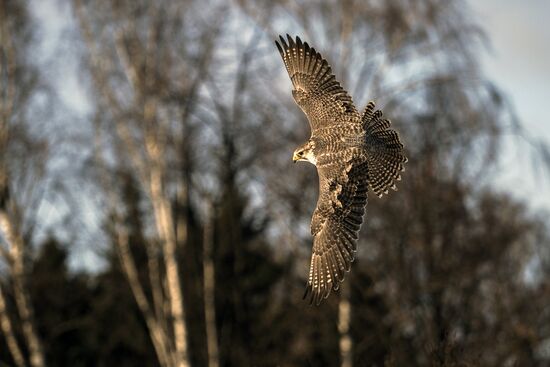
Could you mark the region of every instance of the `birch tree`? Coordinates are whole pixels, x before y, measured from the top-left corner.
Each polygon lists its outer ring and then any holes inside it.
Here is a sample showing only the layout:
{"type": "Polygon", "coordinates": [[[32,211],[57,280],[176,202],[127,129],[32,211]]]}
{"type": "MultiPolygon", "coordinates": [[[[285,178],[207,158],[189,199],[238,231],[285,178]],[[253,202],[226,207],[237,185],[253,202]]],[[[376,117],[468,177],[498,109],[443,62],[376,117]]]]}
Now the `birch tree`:
{"type": "MultiPolygon", "coordinates": [[[[0,252],[12,283],[17,313],[25,344],[31,366],[40,367],[45,366],[43,347],[35,326],[33,306],[28,291],[28,263],[32,253],[31,243],[33,226],[44,190],[43,180],[47,161],[47,144],[33,136],[29,131],[28,111],[30,106],[30,101],[39,87],[39,78],[37,70],[30,64],[26,50],[30,43],[32,35],[26,4],[22,2],[0,1],[0,235],[0,252]]],[[[4,297],[4,282],[0,282],[0,313],[2,329],[6,336],[8,347],[17,366],[27,365],[14,335],[13,315],[9,314],[4,297]]]]}
{"type": "MultiPolygon", "coordinates": [[[[503,319],[514,314],[503,310],[527,305],[474,297],[484,266],[495,270],[485,285],[519,276],[526,259],[517,259],[508,274],[499,266],[512,259],[495,251],[500,245],[513,251],[515,241],[497,241],[485,225],[494,217],[499,231],[514,227],[518,242],[526,244],[529,231],[514,204],[483,193],[496,166],[496,153],[510,117],[497,89],[484,79],[476,64],[485,37],[471,18],[464,1],[386,1],[258,2],[240,1],[230,6],[215,2],[89,2],[74,0],[73,5],[84,46],[85,68],[94,96],[97,139],[95,160],[107,206],[120,262],[148,328],[160,364],[168,366],[187,364],[238,365],[274,360],[281,364],[359,365],[371,360],[382,363],[425,365],[431,362],[452,365],[461,346],[477,352],[475,345],[487,346],[478,338],[449,337],[453,331],[465,332],[474,324],[488,321],[475,312],[471,322],[457,316],[457,303],[447,301],[455,294],[461,305],[478,310],[492,306],[503,319]],[[287,30],[306,39],[331,62],[336,74],[353,96],[359,109],[374,98],[404,137],[411,160],[400,192],[384,201],[370,200],[359,260],[363,272],[348,279],[350,291],[318,308],[303,310],[298,303],[300,277],[307,269],[311,246],[309,224],[318,189],[314,170],[290,168],[290,152],[308,135],[306,118],[292,100],[288,78],[271,40],[287,30]],[[128,167],[144,194],[147,270],[145,279],[136,265],[120,183],[115,172],[128,167]],[[460,278],[462,268],[450,262],[443,249],[468,263],[471,275],[460,278]],[[466,258],[485,241],[491,257],[466,258]],[[249,340],[258,341],[254,348],[265,352],[253,355],[249,340]],[[461,286],[443,282],[446,273],[461,286]],[[268,343],[278,337],[286,340],[274,346],[268,343]],[[477,235],[464,236],[467,228],[477,235]],[[279,265],[285,269],[278,279],[279,265]],[[499,210],[510,214],[497,217],[499,210]],[[485,218],[475,216],[484,210],[485,218]]],[[[533,361],[533,343],[526,343],[510,352],[498,350],[483,360],[489,365],[502,365],[506,360],[533,361]]],[[[509,296],[520,288],[511,284],[501,290],[509,296]]],[[[500,334],[512,341],[510,328],[503,328],[500,334]]]]}
{"type": "MultiPolygon", "coordinates": [[[[160,3],[138,2],[103,2],[91,4],[75,0],[73,6],[84,43],[87,66],[102,116],[109,123],[100,128],[112,134],[116,157],[121,162],[127,162],[133,169],[151,208],[151,220],[161,246],[148,248],[152,299],[148,298],[137,278],[123,226],[117,228],[120,258],[137,302],[146,320],[161,364],[169,366],[186,366],[190,363],[188,322],[196,322],[196,317],[186,315],[181,274],[186,272],[178,260],[186,251],[188,239],[188,219],[185,213],[190,204],[189,199],[191,162],[189,158],[193,143],[191,122],[202,82],[217,40],[217,25],[189,17],[188,7],[196,4],[165,1],[160,3]],[[162,265],[158,263],[157,254],[162,255],[162,265]],[[174,211],[175,204],[184,210],[174,211]],[[190,31],[197,26],[197,32],[190,31]]],[[[111,138],[97,144],[100,156],[113,147],[103,144],[111,138]]],[[[113,186],[103,186],[108,197],[112,197],[113,186]]]]}

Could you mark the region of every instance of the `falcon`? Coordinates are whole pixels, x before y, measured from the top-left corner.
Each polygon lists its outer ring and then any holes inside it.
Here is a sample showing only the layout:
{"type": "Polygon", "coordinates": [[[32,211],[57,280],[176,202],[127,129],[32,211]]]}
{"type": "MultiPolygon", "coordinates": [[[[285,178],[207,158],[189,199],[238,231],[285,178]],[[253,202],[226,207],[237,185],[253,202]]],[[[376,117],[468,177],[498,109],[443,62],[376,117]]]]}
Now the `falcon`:
{"type": "Polygon", "coordinates": [[[335,78],[327,61],[312,47],[298,37],[294,39],[287,34],[287,40],[280,36],[280,43],[275,41],[293,85],[292,95],[295,101],[307,116],[311,130],[311,138],[293,152],[293,161],[307,161],[316,166],[319,179],[319,197],[311,220],[311,233],[313,240],[311,263],[304,298],[310,296],[310,303],[320,304],[323,299],[327,298],[332,290],[336,291],[354,261],[359,231],[363,221],[369,188],[380,197],[391,189],[397,190],[395,182],[400,180],[406,158],[397,132],[390,128],[390,120],[382,118],[382,111],[376,110],[373,101],[368,103],[363,114],[359,114],[350,96],[335,78]]]}

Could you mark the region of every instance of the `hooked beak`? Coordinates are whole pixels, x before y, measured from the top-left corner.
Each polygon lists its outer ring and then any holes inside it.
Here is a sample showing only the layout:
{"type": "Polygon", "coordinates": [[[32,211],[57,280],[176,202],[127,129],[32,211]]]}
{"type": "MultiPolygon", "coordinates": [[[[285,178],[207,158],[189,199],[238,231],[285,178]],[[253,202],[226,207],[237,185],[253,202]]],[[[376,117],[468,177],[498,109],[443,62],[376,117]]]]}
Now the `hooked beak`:
{"type": "Polygon", "coordinates": [[[299,156],[295,151],[293,154],[293,158],[292,158],[294,163],[297,163],[295,162],[299,161],[300,157],[299,156]]]}

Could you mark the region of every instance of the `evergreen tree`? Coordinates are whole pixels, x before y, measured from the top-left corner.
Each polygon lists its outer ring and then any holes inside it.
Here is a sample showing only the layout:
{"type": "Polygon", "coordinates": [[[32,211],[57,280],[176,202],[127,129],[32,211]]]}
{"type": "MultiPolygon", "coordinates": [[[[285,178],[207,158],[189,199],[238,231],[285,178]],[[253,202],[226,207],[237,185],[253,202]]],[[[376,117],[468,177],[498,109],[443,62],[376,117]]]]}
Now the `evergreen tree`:
{"type": "MultiPolygon", "coordinates": [[[[247,201],[243,193],[238,189],[232,163],[224,167],[221,176],[222,193],[215,209],[214,259],[216,272],[216,305],[218,336],[220,341],[220,358],[222,366],[247,366],[264,365],[277,360],[277,345],[282,341],[276,339],[278,334],[272,313],[272,304],[277,302],[274,287],[281,276],[281,266],[273,261],[272,251],[265,239],[265,221],[244,215],[247,201]]],[[[231,159],[232,155],[228,154],[227,159],[231,159]]]]}
{"type": "MultiPolygon", "coordinates": [[[[139,365],[156,366],[158,362],[142,315],[139,310],[124,273],[121,268],[119,257],[117,253],[116,234],[111,231],[110,222],[106,224],[111,242],[106,254],[107,266],[106,270],[96,276],[92,290],[93,298],[90,319],[94,324],[91,328],[89,338],[94,351],[95,365],[100,366],[134,366],[139,365]]],[[[128,241],[142,284],[148,285],[146,242],[140,205],[142,201],[140,192],[131,174],[122,170],[118,175],[122,183],[122,197],[125,208],[124,223],[128,231],[128,241]]],[[[146,287],[145,292],[150,295],[150,287],[146,287]]]]}
{"type": "Polygon", "coordinates": [[[93,295],[89,287],[89,276],[85,274],[70,274],[67,267],[68,252],[66,245],[60,243],[54,238],[50,236],[40,247],[40,252],[32,267],[30,288],[34,303],[38,331],[43,339],[47,364],[54,366],[92,366],[95,360],[94,351],[91,347],[88,333],[91,320],[91,305],[93,301],[93,295]]]}

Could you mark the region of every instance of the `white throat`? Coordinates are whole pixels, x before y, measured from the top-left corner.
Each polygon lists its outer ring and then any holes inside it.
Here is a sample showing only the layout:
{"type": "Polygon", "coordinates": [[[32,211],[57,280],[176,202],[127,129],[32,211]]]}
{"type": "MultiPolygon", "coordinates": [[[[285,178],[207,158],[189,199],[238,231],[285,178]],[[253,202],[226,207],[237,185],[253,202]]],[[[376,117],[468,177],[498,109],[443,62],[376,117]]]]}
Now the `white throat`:
{"type": "Polygon", "coordinates": [[[316,166],[317,160],[311,149],[304,154],[304,157],[307,161],[316,166]]]}

